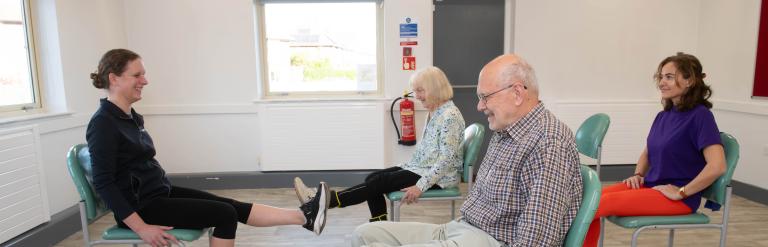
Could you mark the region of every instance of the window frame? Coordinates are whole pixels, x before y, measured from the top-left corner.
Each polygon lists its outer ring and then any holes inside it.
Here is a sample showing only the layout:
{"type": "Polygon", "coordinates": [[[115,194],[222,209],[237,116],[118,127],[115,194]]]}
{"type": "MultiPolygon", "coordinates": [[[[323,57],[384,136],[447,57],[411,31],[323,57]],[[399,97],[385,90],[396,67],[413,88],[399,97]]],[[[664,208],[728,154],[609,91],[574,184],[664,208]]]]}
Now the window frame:
{"type": "Polygon", "coordinates": [[[258,69],[258,73],[257,77],[260,82],[260,88],[262,91],[259,95],[264,99],[353,99],[378,98],[383,95],[384,91],[384,25],[383,0],[253,0],[255,8],[255,39],[257,51],[258,69]],[[264,6],[265,2],[270,3],[337,3],[360,2],[373,2],[376,6],[376,83],[377,87],[375,91],[338,91],[334,92],[322,91],[286,92],[269,92],[269,76],[268,53],[266,36],[265,15],[265,10],[264,6]]]}
{"type": "Polygon", "coordinates": [[[38,61],[35,43],[34,26],[32,19],[30,0],[17,0],[21,2],[23,12],[22,16],[24,28],[25,38],[27,49],[28,66],[30,70],[30,77],[32,86],[33,102],[31,103],[11,105],[0,106],[0,116],[21,114],[26,113],[32,113],[31,111],[39,110],[43,108],[39,79],[37,61],[38,61]]]}

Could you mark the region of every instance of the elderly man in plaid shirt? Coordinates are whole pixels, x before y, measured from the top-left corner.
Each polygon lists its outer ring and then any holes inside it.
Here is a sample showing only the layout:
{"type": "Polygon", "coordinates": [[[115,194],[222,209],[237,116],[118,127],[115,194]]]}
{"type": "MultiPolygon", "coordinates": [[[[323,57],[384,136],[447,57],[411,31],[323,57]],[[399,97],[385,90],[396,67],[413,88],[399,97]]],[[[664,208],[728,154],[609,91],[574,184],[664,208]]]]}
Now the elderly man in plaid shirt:
{"type": "Polygon", "coordinates": [[[490,129],[494,131],[487,153],[478,172],[477,179],[461,209],[462,217],[445,224],[431,224],[411,222],[381,222],[365,224],[357,228],[352,237],[352,246],[561,246],[581,203],[582,181],[579,170],[579,159],[573,134],[570,129],[545,108],[538,98],[538,87],[533,69],[520,57],[511,54],[498,57],[486,65],[480,73],[477,90],[479,100],[477,108],[487,116],[490,129]]]}

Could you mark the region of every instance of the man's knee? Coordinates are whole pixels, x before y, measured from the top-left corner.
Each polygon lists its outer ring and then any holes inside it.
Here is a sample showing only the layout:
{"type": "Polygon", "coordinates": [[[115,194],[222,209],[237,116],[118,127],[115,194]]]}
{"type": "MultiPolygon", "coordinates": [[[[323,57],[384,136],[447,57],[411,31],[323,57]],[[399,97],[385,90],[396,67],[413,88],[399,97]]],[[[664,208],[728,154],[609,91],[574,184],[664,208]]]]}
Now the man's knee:
{"type": "Polygon", "coordinates": [[[374,223],[366,223],[361,225],[360,225],[354,230],[352,234],[353,238],[362,238],[365,236],[371,235],[372,233],[376,231],[376,227],[370,226],[374,223]]]}
{"type": "Polygon", "coordinates": [[[373,222],[369,223],[363,224],[357,227],[353,232],[351,238],[352,238],[351,242],[353,247],[365,246],[373,243],[376,236],[385,232],[382,228],[378,226],[382,222],[373,222]]]}

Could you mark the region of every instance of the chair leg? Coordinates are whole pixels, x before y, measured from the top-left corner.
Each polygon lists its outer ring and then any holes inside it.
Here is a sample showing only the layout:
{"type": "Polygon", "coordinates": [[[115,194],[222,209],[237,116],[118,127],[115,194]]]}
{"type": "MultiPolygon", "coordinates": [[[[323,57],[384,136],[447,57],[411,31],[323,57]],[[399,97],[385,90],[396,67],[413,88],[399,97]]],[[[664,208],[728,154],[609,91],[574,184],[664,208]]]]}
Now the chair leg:
{"type": "Polygon", "coordinates": [[[603,246],[604,236],[605,219],[606,218],[602,217],[600,219],[600,226],[598,244],[597,246],[601,247],[603,246]]]}
{"type": "Polygon", "coordinates": [[[83,236],[83,239],[85,243],[85,246],[89,247],[93,245],[90,242],[90,235],[88,227],[88,222],[86,216],[86,212],[85,203],[81,201],[81,202],[77,203],[79,204],[79,208],[81,224],[83,236]]]}
{"type": "Polygon", "coordinates": [[[722,247],[725,247],[727,228],[727,224],[724,223],[721,227],[720,245],[718,246],[722,247]]]}
{"type": "Polygon", "coordinates": [[[674,238],[674,229],[670,229],[669,232],[668,242],[668,246],[671,247],[673,246],[674,238]]]}
{"type": "Polygon", "coordinates": [[[645,229],[642,227],[635,230],[632,235],[631,243],[631,247],[637,247],[637,243],[640,232],[645,229]]]}
{"type": "Polygon", "coordinates": [[[392,217],[392,221],[396,222],[400,221],[400,208],[402,204],[401,205],[400,201],[395,201],[394,203],[393,201],[393,205],[392,209],[393,213],[392,217]]]}
{"type": "Polygon", "coordinates": [[[455,202],[456,204],[455,200],[451,200],[451,220],[454,220],[456,218],[455,213],[455,202]]]}

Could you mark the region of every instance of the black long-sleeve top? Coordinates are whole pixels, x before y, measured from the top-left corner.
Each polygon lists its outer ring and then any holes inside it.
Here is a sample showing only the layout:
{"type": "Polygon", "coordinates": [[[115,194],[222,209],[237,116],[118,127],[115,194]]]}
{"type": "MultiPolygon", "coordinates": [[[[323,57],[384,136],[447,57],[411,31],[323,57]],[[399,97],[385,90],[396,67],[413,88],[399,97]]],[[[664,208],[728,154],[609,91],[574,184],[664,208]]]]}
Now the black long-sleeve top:
{"type": "Polygon", "coordinates": [[[119,220],[123,220],[137,210],[155,198],[169,196],[171,186],[164,171],[154,157],[156,153],[152,139],[144,128],[143,117],[132,109],[130,115],[126,114],[116,105],[105,99],[100,99],[100,107],[92,117],[87,128],[86,137],[91,156],[93,173],[93,183],[96,191],[114,213],[119,220]]]}

